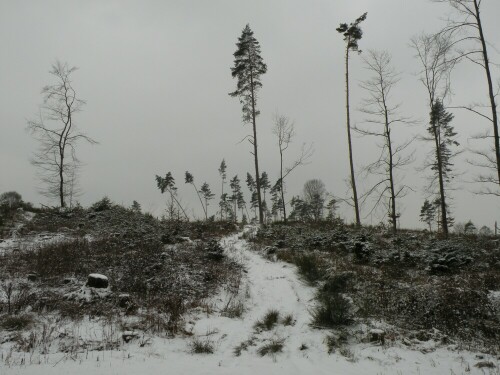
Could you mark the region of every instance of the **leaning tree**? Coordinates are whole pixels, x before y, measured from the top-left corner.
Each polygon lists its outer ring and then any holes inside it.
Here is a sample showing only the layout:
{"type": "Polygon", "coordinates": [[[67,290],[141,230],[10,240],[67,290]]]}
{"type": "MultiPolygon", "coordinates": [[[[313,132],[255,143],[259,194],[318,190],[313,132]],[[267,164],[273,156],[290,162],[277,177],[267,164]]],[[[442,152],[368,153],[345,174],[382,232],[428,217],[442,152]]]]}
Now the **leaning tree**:
{"type": "Polygon", "coordinates": [[[205,216],[205,220],[209,220],[208,219],[207,207],[204,204],[202,198],[201,194],[200,196],[201,191],[197,188],[194,181],[194,177],[190,172],[186,171],[185,174],[185,183],[187,184],[191,184],[195,190],[196,193],[199,199],[205,216]]]}
{"type": "MultiPolygon", "coordinates": [[[[175,180],[170,171],[163,177],[156,175],[155,178],[158,189],[161,191],[162,195],[165,191],[169,193],[170,197],[171,206],[173,207],[173,203],[175,202],[179,209],[184,215],[187,221],[189,221],[189,218],[187,214],[179,201],[176,196],[177,194],[177,188],[175,185],[175,180]]],[[[170,216],[172,217],[173,209],[170,216]]]]}
{"type": "Polygon", "coordinates": [[[252,123],[253,134],[248,139],[253,146],[253,150],[255,169],[255,177],[259,211],[259,221],[262,225],[264,221],[264,214],[261,196],[261,189],[259,177],[258,151],[256,119],[260,112],[257,109],[257,95],[259,90],[262,86],[261,80],[261,76],[267,72],[267,67],[262,58],[260,46],[248,24],[247,24],[237,42],[237,49],[234,55],[234,67],[231,67],[232,77],[237,79],[237,87],[235,91],[228,94],[233,97],[238,97],[242,105],[243,119],[243,123],[252,123]]]}

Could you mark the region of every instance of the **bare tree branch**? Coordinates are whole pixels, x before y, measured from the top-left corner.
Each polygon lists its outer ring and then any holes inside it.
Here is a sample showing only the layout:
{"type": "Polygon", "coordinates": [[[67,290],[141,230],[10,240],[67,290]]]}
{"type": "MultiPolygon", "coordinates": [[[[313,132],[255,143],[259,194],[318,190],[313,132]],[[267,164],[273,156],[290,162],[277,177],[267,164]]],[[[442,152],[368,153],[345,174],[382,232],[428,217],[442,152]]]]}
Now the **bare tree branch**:
{"type": "Polygon", "coordinates": [[[65,207],[68,202],[71,207],[74,199],[79,193],[77,185],[78,171],[81,165],[76,156],[75,146],[80,139],[92,144],[97,144],[95,140],[82,133],[77,132],[74,115],[80,111],[85,101],[78,98],[71,84],[70,75],[78,68],[69,66],[58,61],[52,67],[50,74],[56,78],[56,82],[52,85],[45,86],[42,90],[44,97],[44,103],[39,112],[39,119],[28,121],[28,129],[31,133],[40,143],[39,150],[32,159],[32,164],[38,168],[39,178],[45,186],[40,193],[50,198],[58,198],[61,207],[65,207]]]}
{"type": "Polygon", "coordinates": [[[403,156],[399,155],[411,144],[411,140],[399,145],[395,144],[392,137],[393,127],[397,124],[410,124],[415,123],[410,118],[399,116],[400,104],[392,104],[392,91],[400,80],[399,75],[392,65],[390,54],[386,51],[379,52],[371,50],[364,59],[365,67],[373,75],[368,79],[360,84],[367,94],[360,109],[367,117],[364,123],[370,125],[369,129],[354,127],[355,131],[364,136],[375,136],[383,139],[382,143],[378,145],[380,149],[380,153],[377,159],[364,168],[365,173],[380,176],[379,180],[362,196],[362,205],[371,195],[376,195],[375,202],[367,216],[371,216],[382,202],[388,202],[390,220],[393,232],[397,232],[397,220],[399,216],[397,208],[397,199],[405,189],[404,184],[401,188],[396,186],[396,170],[412,162],[412,155],[403,156]]]}

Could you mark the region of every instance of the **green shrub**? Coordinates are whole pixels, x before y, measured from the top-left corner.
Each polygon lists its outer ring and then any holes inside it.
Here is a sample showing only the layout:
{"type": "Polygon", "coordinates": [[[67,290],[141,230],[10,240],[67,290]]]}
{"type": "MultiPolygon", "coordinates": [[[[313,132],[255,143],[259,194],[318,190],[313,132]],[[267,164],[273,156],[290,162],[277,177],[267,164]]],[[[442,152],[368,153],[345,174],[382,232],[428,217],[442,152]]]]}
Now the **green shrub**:
{"type": "Polygon", "coordinates": [[[314,325],[322,327],[334,327],[351,324],[352,318],[350,312],[350,303],[340,293],[335,293],[333,294],[320,294],[318,298],[319,304],[312,313],[313,323],[314,325]]]}
{"type": "Polygon", "coordinates": [[[91,210],[95,212],[98,212],[108,210],[112,208],[113,204],[110,199],[106,196],[100,200],[96,202],[91,206],[91,210]]]}
{"type": "Polygon", "coordinates": [[[349,272],[345,272],[330,276],[326,279],[325,283],[322,288],[322,293],[343,293],[347,291],[349,283],[353,276],[353,273],[349,272]]]}

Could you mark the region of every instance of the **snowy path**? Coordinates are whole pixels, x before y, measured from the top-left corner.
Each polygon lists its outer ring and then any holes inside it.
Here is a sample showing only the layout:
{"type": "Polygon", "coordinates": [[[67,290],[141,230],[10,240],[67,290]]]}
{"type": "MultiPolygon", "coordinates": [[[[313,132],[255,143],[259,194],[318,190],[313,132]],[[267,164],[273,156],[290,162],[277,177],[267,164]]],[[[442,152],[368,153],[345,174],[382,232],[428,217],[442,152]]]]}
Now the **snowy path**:
{"type": "MultiPolygon", "coordinates": [[[[90,352],[83,358],[75,361],[69,360],[58,362],[58,358],[45,359],[46,364],[4,368],[0,365],[0,374],[73,374],[77,375],[100,374],[187,374],[243,374],[287,374],[368,374],[498,374],[497,370],[479,369],[473,366],[477,361],[473,353],[450,351],[444,348],[438,348],[434,352],[426,354],[401,347],[384,348],[370,344],[359,344],[349,347],[352,353],[351,361],[339,354],[328,354],[324,339],[328,332],[313,329],[309,326],[314,290],[302,283],[298,277],[294,266],[279,262],[273,262],[248,249],[248,244],[236,234],[222,240],[227,255],[243,265],[245,272],[239,295],[231,298],[240,298],[246,308],[241,318],[227,318],[216,312],[209,314],[199,313],[190,317],[188,325],[196,338],[213,342],[216,350],[213,354],[191,354],[189,348],[193,338],[154,339],[152,345],[140,348],[137,343],[126,344],[120,351],[90,352]],[[271,331],[256,332],[253,325],[270,309],[276,309],[283,315],[292,314],[295,320],[294,326],[279,325],[271,331]],[[273,356],[260,357],[257,352],[258,348],[274,339],[283,340],[284,345],[283,352],[273,356]],[[234,353],[235,347],[251,338],[252,344],[237,357],[234,353]],[[306,350],[299,349],[304,343],[306,350]]],[[[221,294],[214,302],[218,309],[228,304],[228,295],[221,294]]]]}

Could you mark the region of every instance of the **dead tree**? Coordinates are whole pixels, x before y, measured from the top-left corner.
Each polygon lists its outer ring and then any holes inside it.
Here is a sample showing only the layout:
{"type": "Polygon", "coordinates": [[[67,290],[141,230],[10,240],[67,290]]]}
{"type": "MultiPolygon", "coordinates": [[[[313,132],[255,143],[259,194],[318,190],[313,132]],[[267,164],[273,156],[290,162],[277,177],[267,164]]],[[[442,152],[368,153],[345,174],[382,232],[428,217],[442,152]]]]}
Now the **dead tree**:
{"type": "MultiPolygon", "coordinates": [[[[477,194],[484,195],[490,195],[500,197],[500,189],[498,189],[498,180],[496,176],[497,167],[496,169],[495,147],[492,145],[486,149],[471,149],[471,152],[480,158],[480,160],[474,159],[467,159],[467,162],[472,165],[478,167],[485,172],[476,176],[474,183],[481,183],[481,189],[473,191],[477,194]]],[[[482,140],[488,140],[494,137],[488,132],[473,135],[472,139],[473,141],[482,140]]]]}
{"type": "Polygon", "coordinates": [[[50,72],[56,79],[56,83],[43,87],[42,92],[45,103],[41,106],[39,120],[28,121],[28,129],[40,143],[39,150],[32,159],[32,164],[38,168],[39,176],[45,187],[39,192],[52,199],[57,198],[61,208],[66,206],[68,197],[72,200],[76,192],[77,173],[81,165],[76,156],[76,145],[81,139],[95,145],[97,142],[82,133],[78,132],[75,121],[75,116],[86,102],[78,98],[71,81],[70,76],[78,68],[69,67],[67,63],[56,61],[50,72]]]}
{"type": "Polygon", "coordinates": [[[406,185],[401,183],[401,179],[396,176],[397,171],[410,163],[413,159],[411,153],[405,155],[405,151],[412,141],[407,141],[400,144],[394,143],[392,131],[395,125],[414,123],[411,119],[400,114],[400,104],[394,104],[392,92],[394,87],[399,81],[399,75],[391,64],[391,55],[386,51],[379,52],[371,50],[364,60],[365,66],[371,74],[370,78],[360,84],[367,94],[367,98],[364,99],[360,110],[367,116],[364,128],[357,127],[354,129],[363,135],[374,136],[383,140],[378,146],[381,151],[377,160],[369,164],[366,168],[367,174],[374,174],[382,177],[366,192],[365,197],[376,194],[375,203],[372,212],[382,202],[388,198],[388,209],[390,221],[393,231],[397,232],[397,221],[400,215],[397,208],[397,199],[403,197],[410,188],[406,185]]]}
{"type": "Polygon", "coordinates": [[[275,114],[273,132],[276,136],[280,155],[280,177],[277,183],[279,184],[282,204],[281,207],[283,215],[283,220],[286,225],[287,221],[284,181],[286,177],[296,168],[307,163],[308,159],[312,156],[313,152],[312,145],[308,146],[303,144],[300,156],[295,160],[291,166],[284,168],[284,153],[288,148],[295,134],[294,123],[286,116],[275,114]]]}
{"type": "Polygon", "coordinates": [[[484,182],[493,183],[500,186],[500,151],[499,126],[496,99],[498,92],[495,92],[491,68],[491,62],[488,53],[488,43],[484,31],[481,14],[483,0],[433,0],[436,2],[443,3],[447,3],[457,11],[457,18],[453,19],[449,19],[447,24],[440,33],[445,35],[453,40],[453,45],[458,48],[458,54],[456,58],[461,60],[465,59],[475,64],[483,69],[486,78],[488,93],[490,114],[488,115],[482,111],[482,106],[478,105],[460,106],[463,108],[472,112],[489,121],[492,125],[493,129],[494,157],[488,156],[483,153],[478,154],[486,159],[486,167],[494,170],[493,176],[480,178],[480,182],[484,182]],[[493,164],[494,168],[490,168],[493,164]]]}

